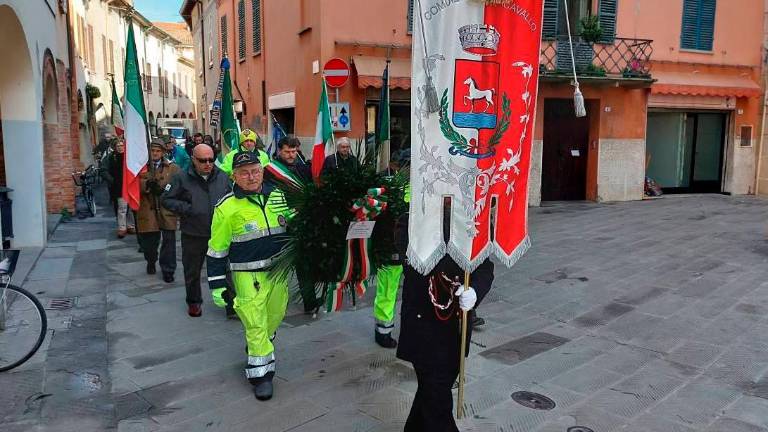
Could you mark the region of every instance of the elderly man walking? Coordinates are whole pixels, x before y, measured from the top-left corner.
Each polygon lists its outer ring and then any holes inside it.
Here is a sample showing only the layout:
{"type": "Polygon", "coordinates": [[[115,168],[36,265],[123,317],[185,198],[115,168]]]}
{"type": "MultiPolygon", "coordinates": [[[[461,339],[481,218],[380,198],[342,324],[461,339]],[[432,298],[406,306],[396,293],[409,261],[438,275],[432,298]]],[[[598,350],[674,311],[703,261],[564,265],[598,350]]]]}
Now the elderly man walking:
{"type": "MultiPolygon", "coordinates": [[[[188,306],[188,314],[194,318],[202,315],[202,300],[200,276],[205,259],[211,232],[210,228],[214,209],[217,203],[231,192],[231,184],[226,174],[216,167],[213,148],[205,144],[199,144],[193,148],[192,167],[174,176],[161,198],[162,206],[180,216],[182,259],[186,290],[186,302],[188,306]]],[[[235,317],[231,304],[227,309],[227,317],[235,317]]]]}
{"type": "Polygon", "coordinates": [[[174,282],[174,274],[176,267],[176,256],[175,233],[177,220],[174,214],[159,205],[159,199],[170,180],[178,171],[178,167],[164,159],[165,147],[162,139],[156,138],[151,143],[151,160],[148,164],[148,168],[140,176],[140,205],[137,215],[137,221],[138,239],[147,262],[146,274],[155,274],[158,257],[158,245],[160,245],[159,260],[164,282],[169,283],[174,282]]]}

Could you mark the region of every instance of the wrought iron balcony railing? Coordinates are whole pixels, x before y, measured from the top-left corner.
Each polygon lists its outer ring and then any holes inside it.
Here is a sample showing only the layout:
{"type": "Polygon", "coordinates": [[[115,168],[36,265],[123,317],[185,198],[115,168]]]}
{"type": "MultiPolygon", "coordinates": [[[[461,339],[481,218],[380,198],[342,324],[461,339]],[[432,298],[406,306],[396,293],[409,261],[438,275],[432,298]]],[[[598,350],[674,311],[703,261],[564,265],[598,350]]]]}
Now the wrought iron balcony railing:
{"type": "MultiPolygon", "coordinates": [[[[614,78],[650,78],[651,74],[650,65],[651,56],[653,52],[652,40],[642,39],[615,38],[613,44],[606,44],[587,42],[577,36],[573,41],[573,47],[576,63],[577,75],[582,76],[607,77],[614,78]]],[[[567,34],[554,40],[543,40],[540,61],[540,72],[541,76],[565,75],[572,74],[571,56],[567,34]]]]}

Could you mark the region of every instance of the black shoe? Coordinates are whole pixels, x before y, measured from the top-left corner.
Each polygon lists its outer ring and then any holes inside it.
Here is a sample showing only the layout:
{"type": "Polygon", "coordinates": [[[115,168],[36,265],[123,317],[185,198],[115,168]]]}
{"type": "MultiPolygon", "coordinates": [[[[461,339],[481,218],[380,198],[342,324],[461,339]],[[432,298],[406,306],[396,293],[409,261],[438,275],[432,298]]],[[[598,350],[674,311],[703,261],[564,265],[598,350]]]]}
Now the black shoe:
{"type": "Polygon", "coordinates": [[[266,380],[253,386],[253,391],[255,396],[258,400],[265,401],[271,399],[273,395],[273,384],[271,380],[266,380]]]}
{"type": "Polygon", "coordinates": [[[147,264],[146,273],[152,275],[156,274],[156,267],[154,262],[150,263],[148,262],[147,264]]]}
{"type": "Polygon", "coordinates": [[[375,330],[375,340],[377,344],[384,348],[392,349],[397,347],[397,341],[393,338],[392,338],[391,334],[382,334],[375,330]]]}
{"type": "Polygon", "coordinates": [[[174,281],[174,274],[172,273],[163,272],[163,278],[164,282],[169,283],[173,283],[174,281]]]}

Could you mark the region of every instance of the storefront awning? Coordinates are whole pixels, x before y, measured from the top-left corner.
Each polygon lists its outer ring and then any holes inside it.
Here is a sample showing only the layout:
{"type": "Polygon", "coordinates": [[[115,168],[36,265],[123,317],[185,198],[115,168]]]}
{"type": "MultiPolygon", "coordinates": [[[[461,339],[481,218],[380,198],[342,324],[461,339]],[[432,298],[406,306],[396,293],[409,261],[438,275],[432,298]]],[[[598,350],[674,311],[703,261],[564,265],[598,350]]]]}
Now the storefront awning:
{"type": "MultiPolygon", "coordinates": [[[[383,72],[386,66],[386,58],[382,57],[377,57],[357,55],[352,57],[352,61],[357,72],[358,80],[358,88],[364,88],[371,87],[378,88],[382,88],[382,78],[383,72]]],[[[410,89],[411,83],[411,59],[393,58],[390,64],[390,88],[410,89]]]]}
{"type": "Polygon", "coordinates": [[[759,96],[761,92],[760,86],[748,76],[726,75],[707,73],[673,72],[653,71],[653,78],[657,80],[651,88],[651,94],[661,94],[703,96],[742,97],[748,97],[759,96]]]}

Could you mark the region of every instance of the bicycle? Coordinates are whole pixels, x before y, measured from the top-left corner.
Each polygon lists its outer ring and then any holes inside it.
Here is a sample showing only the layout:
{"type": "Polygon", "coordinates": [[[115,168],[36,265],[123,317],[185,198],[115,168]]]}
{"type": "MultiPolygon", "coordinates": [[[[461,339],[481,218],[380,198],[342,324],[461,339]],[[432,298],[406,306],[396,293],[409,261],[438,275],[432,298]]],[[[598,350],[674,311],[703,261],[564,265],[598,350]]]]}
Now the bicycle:
{"type": "MultiPolygon", "coordinates": [[[[98,169],[91,165],[87,167],[85,171],[72,173],[73,180],[76,186],[81,187],[81,193],[79,196],[83,201],[89,216],[92,217],[96,215],[96,210],[95,199],[93,189],[93,185],[97,184],[99,176],[98,173],[98,169]]],[[[76,213],[78,207],[76,202],[76,213]]]]}
{"type": "Polygon", "coordinates": [[[35,296],[24,289],[10,284],[11,278],[16,266],[20,251],[11,249],[0,250],[0,372],[5,372],[21,365],[31,358],[38,350],[44,341],[47,330],[47,317],[43,306],[35,296]]]}

